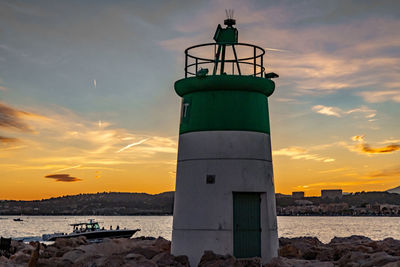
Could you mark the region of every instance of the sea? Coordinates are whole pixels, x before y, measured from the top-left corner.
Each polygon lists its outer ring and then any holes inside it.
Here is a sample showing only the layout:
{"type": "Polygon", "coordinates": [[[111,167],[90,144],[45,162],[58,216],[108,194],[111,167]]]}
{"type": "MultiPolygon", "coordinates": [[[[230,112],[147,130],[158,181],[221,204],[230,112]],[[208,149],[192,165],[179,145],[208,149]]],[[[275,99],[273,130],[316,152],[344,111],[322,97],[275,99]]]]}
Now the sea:
{"type": "MultiPolygon", "coordinates": [[[[115,229],[117,227],[131,229],[142,229],[133,236],[135,237],[144,236],[161,237],[171,240],[172,232],[172,216],[20,216],[21,221],[14,221],[15,216],[0,216],[0,236],[5,237],[22,240],[26,242],[35,241],[40,241],[43,234],[58,233],[69,233],[73,230],[69,224],[82,222],[86,222],[90,219],[94,219],[107,229],[111,226],[115,229]]],[[[290,238],[294,237],[309,236],[316,237],[321,241],[328,244],[333,237],[345,237],[353,235],[359,235],[366,236],[374,240],[382,240],[389,237],[400,240],[400,217],[343,217],[337,216],[333,217],[323,216],[278,216],[278,233],[279,237],[286,237],[290,238]]]]}

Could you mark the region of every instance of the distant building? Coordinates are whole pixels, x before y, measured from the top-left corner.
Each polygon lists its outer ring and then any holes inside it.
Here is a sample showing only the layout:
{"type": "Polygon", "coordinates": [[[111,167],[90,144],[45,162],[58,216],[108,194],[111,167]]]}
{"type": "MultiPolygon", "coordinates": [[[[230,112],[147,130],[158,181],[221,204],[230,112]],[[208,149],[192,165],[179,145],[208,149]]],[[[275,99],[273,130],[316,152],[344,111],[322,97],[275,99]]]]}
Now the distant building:
{"type": "Polygon", "coordinates": [[[331,199],[335,199],[337,198],[342,199],[342,190],[340,189],[334,189],[332,190],[321,190],[321,198],[324,199],[328,198],[331,199]]]}
{"type": "Polygon", "coordinates": [[[300,199],[304,198],[305,194],[303,191],[299,191],[295,192],[292,192],[292,198],[296,199],[300,199]]]}

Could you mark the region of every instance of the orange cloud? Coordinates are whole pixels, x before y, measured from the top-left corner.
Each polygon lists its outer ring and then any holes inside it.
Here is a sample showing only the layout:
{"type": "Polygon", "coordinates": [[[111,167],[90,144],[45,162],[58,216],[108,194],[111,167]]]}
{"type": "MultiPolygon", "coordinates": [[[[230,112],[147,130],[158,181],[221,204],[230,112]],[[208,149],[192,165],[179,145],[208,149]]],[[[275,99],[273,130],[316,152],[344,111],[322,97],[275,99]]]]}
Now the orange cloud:
{"type": "Polygon", "coordinates": [[[13,143],[18,142],[18,139],[16,138],[12,138],[8,137],[0,136],[0,143],[13,143]]]}
{"type": "Polygon", "coordinates": [[[389,153],[394,152],[400,150],[400,145],[398,144],[393,144],[378,148],[372,148],[367,144],[362,144],[360,145],[362,152],[367,153],[375,154],[384,153],[389,153]]]}
{"type": "Polygon", "coordinates": [[[353,141],[357,141],[362,142],[364,139],[365,135],[360,135],[362,136],[357,135],[355,136],[353,136],[352,139],[353,141]]]}
{"type": "Polygon", "coordinates": [[[364,139],[365,135],[357,135],[352,137],[353,142],[354,141],[359,142],[359,144],[354,147],[349,147],[350,150],[370,154],[376,154],[389,153],[394,152],[400,150],[400,144],[396,144],[395,142],[399,141],[397,140],[387,140],[380,143],[383,144],[388,144],[388,145],[381,147],[376,148],[372,148],[369,144],[365,143],[364,144],[364,139]],[[391,144],[387,143],[391,142],[391,144]]]}
{"type": "Polygon", "coordinates": [[[58,182],[75,182],[83,180],[75,177],[72,177],[68,174],[52,174],[50,175],[45,176],[45,178],[49,178],[54,179],[58,182]]]}
{"type": "Polygon", "coordinates": [[[376,178],[377,177],[396,177],[400,176],[400,167],[396,167],[398,168],[387,169],[380,171],[375,172],[370,174],[368,177],[376,178]]]}

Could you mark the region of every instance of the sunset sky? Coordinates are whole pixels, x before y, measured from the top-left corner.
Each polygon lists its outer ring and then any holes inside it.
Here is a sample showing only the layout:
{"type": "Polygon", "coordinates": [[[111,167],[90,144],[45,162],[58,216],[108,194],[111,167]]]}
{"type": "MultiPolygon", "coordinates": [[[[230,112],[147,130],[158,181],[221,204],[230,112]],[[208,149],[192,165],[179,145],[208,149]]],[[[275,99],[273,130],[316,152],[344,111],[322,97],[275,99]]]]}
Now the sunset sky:
{"type": "Polygon", "coordinates": [[[268,50],[264,60],[268,71],[279,73],[275,92],[270,98],[270,119],[276,192],[289,194],[293,191],[305,191],[307,196],[320,195],[320,190],[340,188],[346,192],[386,190],[400,185],[400,1],[137,1],[14,1],[0,0],[0,199],[39,199],[62,195],[111,191],[158,193],[174,190],[177,150],[180,99],[173,90],[173,82],[183,77],[184,49],[195,44],[211,42],[216,27],[225,17],[225,9],[234,9],[240,42],[254,43],[268,50]]]}

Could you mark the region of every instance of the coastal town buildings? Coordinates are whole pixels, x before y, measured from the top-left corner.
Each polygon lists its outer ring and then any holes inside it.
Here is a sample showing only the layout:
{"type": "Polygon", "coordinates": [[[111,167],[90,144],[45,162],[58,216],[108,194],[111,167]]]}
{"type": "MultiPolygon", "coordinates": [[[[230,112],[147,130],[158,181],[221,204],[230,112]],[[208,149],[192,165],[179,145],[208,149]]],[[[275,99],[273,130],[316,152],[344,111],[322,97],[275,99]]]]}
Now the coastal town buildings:
{"type": "Polygon", "coordinates": [[[343,195],[342,190],[343,189],[323,189],[325,190],[321,190],[321,198],[323,199],[327,198],[332,199],[337,199],[335,198],[341,199],[343,195]]]}
{"type": "Polygon", "coordinates": [[[297,199],[301,199],[305,197],[305,192],[301,191],[296,191],[298,192],[292,192],[292,198],[297,199]]]}

